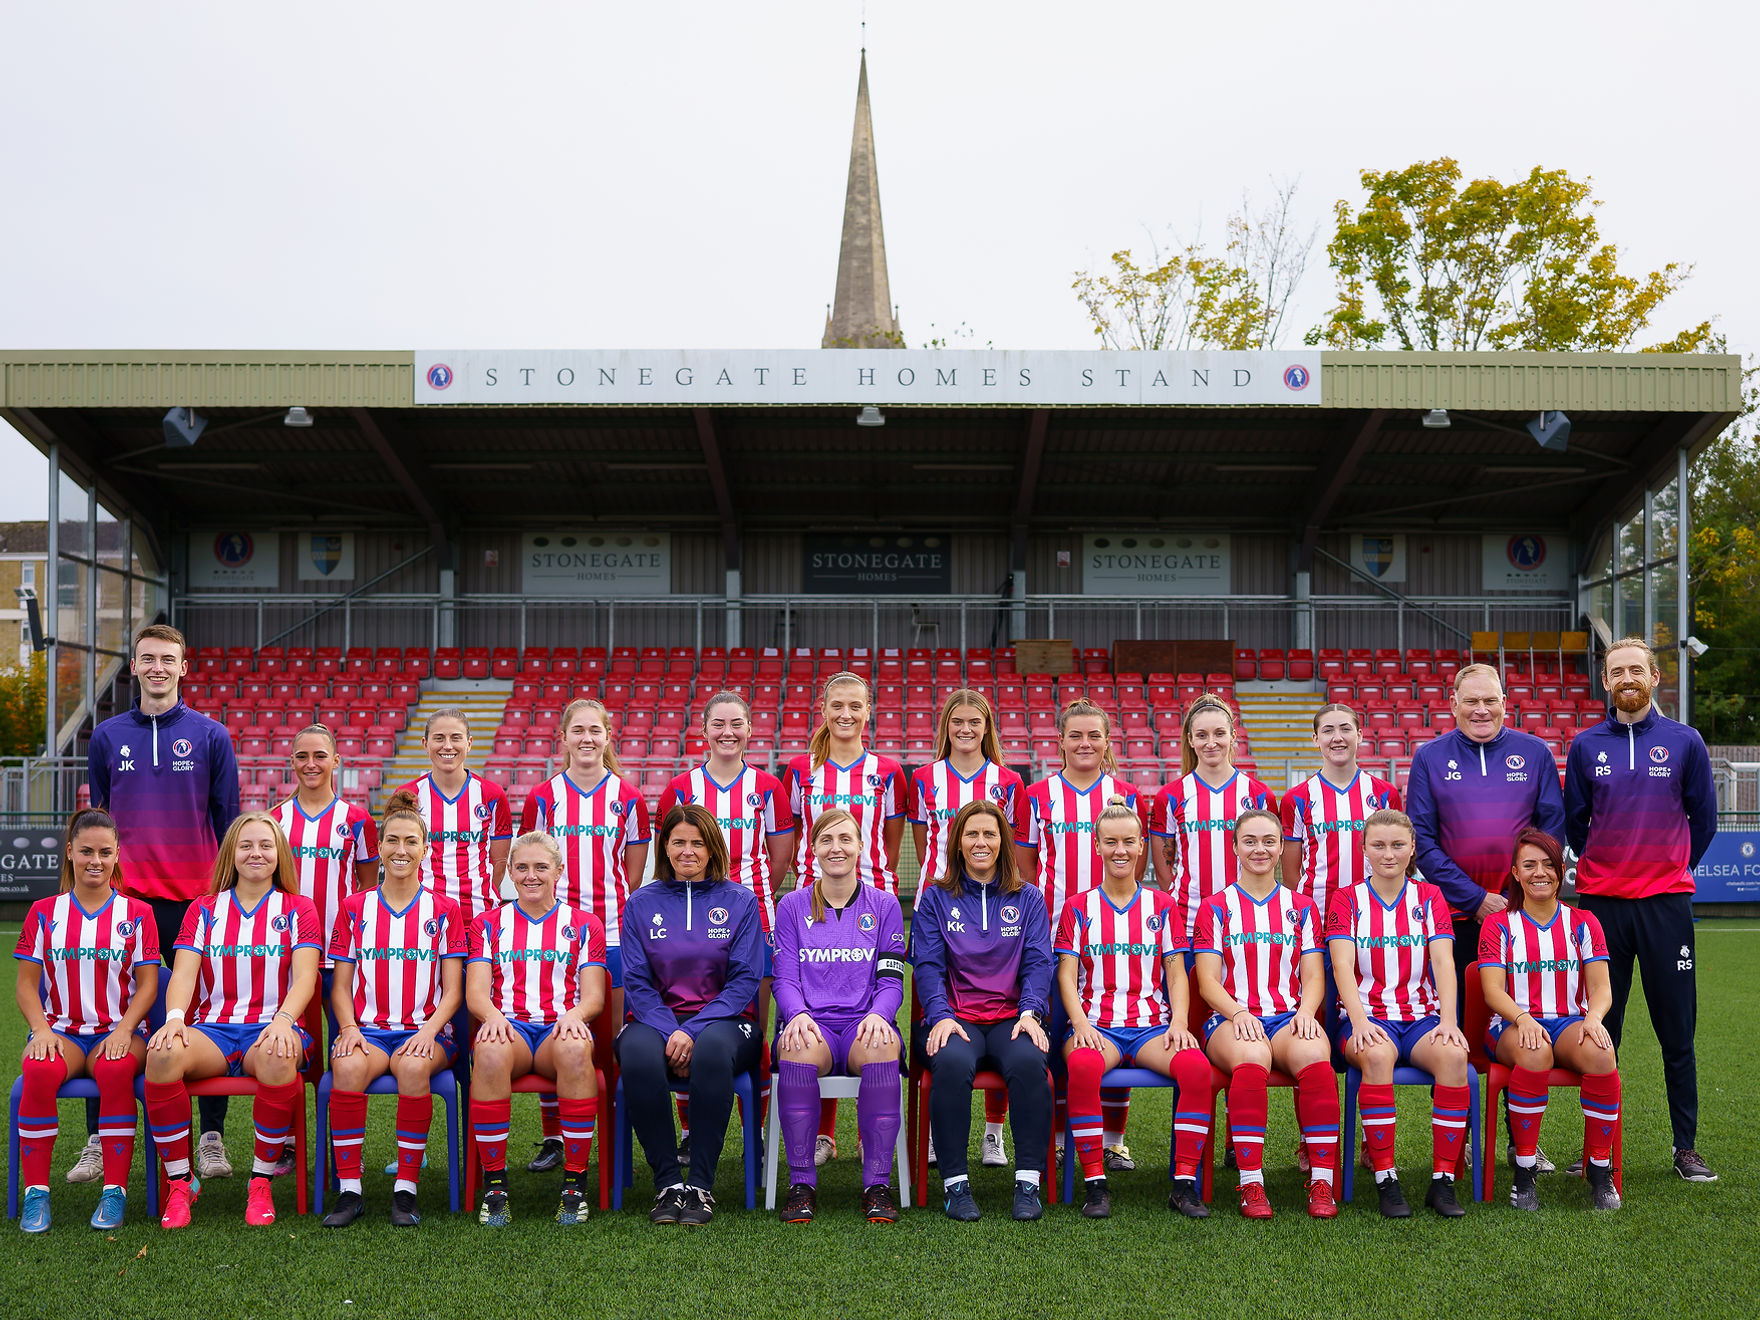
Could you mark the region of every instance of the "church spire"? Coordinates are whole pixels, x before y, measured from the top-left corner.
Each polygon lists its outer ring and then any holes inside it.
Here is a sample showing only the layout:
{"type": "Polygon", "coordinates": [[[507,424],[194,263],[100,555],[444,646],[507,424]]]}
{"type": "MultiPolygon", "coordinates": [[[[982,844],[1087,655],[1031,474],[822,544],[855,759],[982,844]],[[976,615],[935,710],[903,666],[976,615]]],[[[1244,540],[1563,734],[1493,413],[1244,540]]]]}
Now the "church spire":
{"type": "Polygon", "coordinates": [[[890,297],[864,48],[861,60],[834,305],[827,319],[822,348],[904,347],[890,297]]]}

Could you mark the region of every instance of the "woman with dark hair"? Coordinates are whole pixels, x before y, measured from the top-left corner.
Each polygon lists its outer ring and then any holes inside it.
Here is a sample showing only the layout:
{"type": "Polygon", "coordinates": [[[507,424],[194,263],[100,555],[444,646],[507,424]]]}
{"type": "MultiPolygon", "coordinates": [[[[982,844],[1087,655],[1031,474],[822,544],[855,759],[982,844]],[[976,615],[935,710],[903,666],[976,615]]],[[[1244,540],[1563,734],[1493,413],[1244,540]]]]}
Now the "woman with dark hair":
{"type": "Polygon", "coordinates": [[[1479,961],[1484,999],[1492,1014],[1486,1047],[1511,1070],[1507,1096],[1514,1165],[1511,1205],[1520,1210],[1538,1210],[1536,1167],[1540,1125],[1548,1102],[1548,1076],[1555,1064],[1582,1074],[1581,1103],[1585,1125],[1585,1172],[1595,1210],[1617,1210],[1622,1203],[1611,1170],[1612,1142],[1620,1117],[1621,1086],[1612,1039],[1603,1023],[1611,1004],[1611,981],[1603,932],[1594,915],[1559,902],[1558,893],[1565,868],[1560,844],[1551,834],[1528,828],[1516,837],[1504,895],[1510,907],[1487,918],[1480,936],[1479,961]]]}
{"type": "Polygon", "coordinates": [[[331,1051],[330,1120],[339,1195],[334,1210],[322,1220],[324,1227],[346,1227],[364,1214],[361,1175],[367,1111],[366,1087],[388,1071],[397,1082],[395,1179],[390,1216],[392,1226],[409,1227],[421,1222],[416,1209],[416,1192],[432,1120],[431,1077],[449,1067],[458,1053],[451,1022],[461,1003],[468,935],[458,906],[420,883],[421,862],[427,851],[427,833],[414,794],[401,790],[389,798],[380,826],[383,878],[377,886],[343,898],[331,935],[329,953],[337,969],[330,997],[337,1029],[331,1051]]]}
{"type": "Polygon", "coordinates": [[[756,1066],[761,1052],[753,1009],[763,966],[763,941],[758,901],[751,891],[728,877],[728,850],[714,815],[697,803],[674,805],[661,824],[655,879],[632,893],[625,910],[624,985],[626,1023],[615,1042],[632,1124],[653,1172],[656,1196],[649,1220],[657,1224],[707,1225],[713,1218],[713,1183],[733,1102],[733,1077],[756,1066]],[[674,1081],[688,1082],[692,1131],[688,1171],[681,1174],[669,1093],[674,1081]]]}
{"type": "Polygon", "coordinates": [[[115,892],[120,854],[115,821],[105,810],[90,808],[73,813],[66,831],[58,893],[31,905],[17,944],[16,1000],[30,1030],[21,1065],[22,1090],[18,1118],[20,1178],[25,1190],[19,1227],[26,1232],[45,1232],[50,1226],[48,1175],[58,1128],[56,1100],[59,1087],[68,1079],[89,1075],[98,1087],[103,1184],[91,1227],[107,1231],[122,1224],[136,1132],[134,1085],[146,1055],[145,1020],[155,1001],[161,963],[152,908],[146,901],[115,892]]]}
{"type": "Polygon", "coordinates": [[[312,1042],[300,1020],[318,987],[318,962],[324,939],[312,901],[298,893],[299,875],[284,835],[268,812],[246,812],[234,820],[220,846],[210,896],[190,906],[176,944],[164,1025],[151,1039],[147,1058],[146,1107],[169,1183],[160,1225],[168,1229],[187,1228],[200,1188],[190,1172],[189,1101],[185,1081],[225,1075],[254,1077],[258,1085],[254,1102],[255,1154],[245,1213],[247,1225],[268,1226],[276,1220],[270,1180],[304,1098],[299,1073],[312,1042]]]}
{"type": "Polygon", "coordinates": [[[920,890],[912,931],[911,953],[916,989],[924,1011],[917,1042],[932,1078],[929,1120],[940,1162],[947,1216],[968,1223],[980,1215],[967,1175],[973,1077],[988,1061],[1006,1080],[1017,1156],[1012,1218],[1031,1221],[1043,1216],[1041,1192],[1053,1099],[1046,1071],[1050,1043],[1044,1025],[1049,1006],[1053,961],[1049,914],[1038,891],[1023,881],[1015,862],[1013,825],[997,802],[980,797],[960,808],[946,828],[945,870],[920,890]]]}

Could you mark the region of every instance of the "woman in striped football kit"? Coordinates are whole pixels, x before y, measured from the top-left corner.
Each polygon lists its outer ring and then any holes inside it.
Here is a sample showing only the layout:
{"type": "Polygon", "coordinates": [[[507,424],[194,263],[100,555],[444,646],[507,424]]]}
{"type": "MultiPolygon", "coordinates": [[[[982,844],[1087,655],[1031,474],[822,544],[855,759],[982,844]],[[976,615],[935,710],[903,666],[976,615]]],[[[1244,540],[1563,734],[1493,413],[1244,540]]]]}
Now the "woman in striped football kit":
{"type": "Polygon", "coordinates": [[[258,1085],[254,1102],[255,1152],[245,1211],[246,1224],[268,1227],[276,1219],[270,1180],[293,1127],[295,1109],[305,1103],[300,1072],[313,1042],[300,1021],[318,988],[318,963],[324,940],[312,901],[298,893],[298,870],[278,825],[267,812],[247,812],[236,818],[220,846],[210,896],[191,904],[177,940],[164,1024],[148,1044],[146,1109],[169,1182],[161,1223],[166,1230],[187,1227],[201,1188],[190,1172],[190,1099],[184,1082],[225,1075],[254,1077],[258,1085]]]}
{"type": "Polygon", "coordinates": [[[1520,1210],[1538,1210],[1536,1167],[1540,1125],[1548,1102],[1549,1071],[1556,1065],[1582,1074],[1581,1103],[1585,1127],[1585,1173],[1595,1210],[1617,1210],[1622,1203],[1611,1169],[1613,1139],[1620,1120],[1621,1086],[1612,1039],[1603,1023],[1612,999],[1608,956],[1602,930],[1594,915],[1558,902],[1564,866],[1561,846],[1553,836],[1532,828],[1517,835],[1505,895],[1510,907],[1487,918],[1480,936],[1479,960],[1484,999],[1492,1015],[1486,1047],[1512,1071],[1506,1094],[1514,1163],[1511,1205],[1520,1210]]]}
{"type": "Polygon", "coordinates": [[[451,1021],[461,1005],[467,932],[458,906],[420,883],[420,869],[428,838],[413,795],[400,790],[389,799],[380,829],[383,864],[382,883],[346,898],[334,922],[328,950],[337,970],[330,1000],[339,1029],[332,1045],[330,1119],[339,1195],[336,1207],[323,1221],[324,1227],[347,1227],[364,1213],[361,1178],[367,1107],[366,1087],[389,1070],[397,1081],[395,1180],[390,1214],[392,1226],[407,1227],[420,1223],[415,1198],[432,1120],[431,1077],[451,1065],[457,1052],[451,1021]]]}
{"type": "Polygon", "coordinates": [[[422,881],[437,894],[457,902],[466,921],[499,904],[513,824],[506,794],[501,787],[467,769],[472,744],[468,716],[461,707],[444,707],[428,715],[421,740],[432,767],[425,775],[401,788],[415,795],[430,841],[430,854],[423,867],[422,881]]]}
{"type": "Polygon", "coordinates": [[[470,1119],[486,1186],[478,1217],[483,1227],[505,1227],[512,1219],[505,1165],[513,1080],[534,1072],[555,1082],[564,1155],[564,1186],[555,1219],[562,1226],[579,1226],[588,1216],[586,1173],[597,1121],[597,1089],[591,1025],[606,1004],[605,935],[597,917],[556,898],[564,861],[559,845],[550,835],[532,831],[513,841],[507,871],[517,893],[514,901],[483,913],[470,925],[465,991],[470,1013],[480,1024],[472,1043],[470,1119]]]}
{"type": "Polygon", "coordinates": [[[1369,814],[1361,837],[1371,874],[1362,883],[1334,888],[1324,927],[1343,1017],[1339,1046],[1347,1061],[1361,1070],[1360,1100],[1368,1164],[1374,1170],[1381,1213],[1395,1219],[1412,1214],[1398,1181],[1395,1160],[1394,1068],[1404,1063],[1431,1073],[1433,1160],[1426,1204],[1445,1218],[1465,1215],[1454,1191],[1468,1140],[1468,1051],[1455,1000],[1454,935],[1446,899],[1436,887],[1411,876],[1415,866],[1415,831],[1405,813],[1385,808],[1369,814]]]}
{"type": "MultiPolygon", "coordinates": [[[[557,901],[593,914],[603,926],[613,1019],[621,1013],[621,917],[632,883],[639,886],[646,866],[650,837],[647,801],[637,786],[622,776],[610,713],[598,699],[576,699],[564,709],[557,734],[564,769],[531,791],[521,809],[519,833],[544,832],[556,840],[562,852],[562,869],[557,888],[557,901]]],[[[551,1172],[564,1162],[558,1098],[540,1096],[542,1142],[536,1156],[526,1166],[529,1173],[551,1172]]]]}
{"type": "Polygon", "coordinates": [[[1059,961],[1058,982],[1070,1026],[1065,1044],[1069,1122],[1087,1186],[1081,1212],[1087,1218],[1108,1218],[1112,1201],[1102,1157],[1101,1077],[1121,1065],[1139,1067],[1174,1079],[1179,1091],[1174,1127],[1174,1178],[1169,1208],[1193,1218],[1209,1217],[1195,1183],[1208,1141],[1213,1099],[1211,1066],[1189,1028],[1190,1003],[1185,961],[1187,940],[1172,896],[1140,883],[1144,846],[1141,821],[1122,798],[1114,798],[1098,818],[1096,842],[1106,870],[1101,885],[1068,899],[1061,914],[1054,946],[1059,961]]]}
{"type": "Polygon", "coordinates": [[[64,1080],[88,1075],[97,1084],[103,1184],[91,1227],[105,1231],[122,1225],[136,1130],[134,1086],[146,1054],[145,1021],[154,1004],[161,969],[156,926],[149,903],[115,892],[120,853],[115,822],[105,810],[90,808],[74,813],[67,827],[58,895],[37,900],[28,912],[14,953],[19,962],[15,996],[30,1032],[22,1060],[18,1126],[20,1178],[25,1190],[19,1227],[26,1232],[42,1232],[51,1227],[48,1176],[58,1130],[57,1093],[64,1080]]]}
{"type": "Polygon", "coordinates": [[[1296,1079],[1296,1112],[1312,1165],[1306,1207],[1313,1218],[1334,1218],[1338,1212],[1332,1182],[1338,1153],[1339,1094],[1330,1059],[1330,1043],[1318,1018],[1326,986],[1319,914],[1310,900],[1278,883],[1282,825],[1273,810],[1254,808],[1241,811],[1233,829],[1239,878],[1200,906],[1193,945],[1198,989],[1213,1013],[1204,1023],[1205,1049],[1213,1063],[1228,1076],[1228,1115],[1239,1170],[1240,1211],[1246,1218],[1271,1218],[1273,1213],[1264,1191],[1262,1166],[1269,1072],[1274,1066],[1296,1079]]]}

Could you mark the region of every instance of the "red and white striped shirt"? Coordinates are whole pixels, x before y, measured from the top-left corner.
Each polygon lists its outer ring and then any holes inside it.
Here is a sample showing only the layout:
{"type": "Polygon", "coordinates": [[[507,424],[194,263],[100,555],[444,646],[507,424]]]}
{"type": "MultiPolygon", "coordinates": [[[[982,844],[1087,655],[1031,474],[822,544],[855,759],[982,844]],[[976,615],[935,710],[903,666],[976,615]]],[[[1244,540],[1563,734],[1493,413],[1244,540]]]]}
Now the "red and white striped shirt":
{"type": "Polygon", "coordinates": [[[730,854],[730,879],[751,889],[758,898],[762,930],[767,936],[773,929],[777,877],[771,874],[768,844],[773,837],[794,831],[794,816],[780,782],[768,772],[743,764],[739,773],[726,785],[716,782],[705,764],[674,777],[660,798],[658,812],[662,822],[672,807],[683,802],[702,805],[714,815],[724,834],[730,854]]]}
{"type": "Polygon", "coordinates": [[[1395,786],[1360,770],[1342,790],[1317,773],[1291,789],[1283,798],[1280,807],[1284,840],[1301,844],[1301,870],[1296,889],[1311,898],[1322,913],[1329,913],[1329,899],[1335,891],[1358,884],[1368,876],[1362,827],[1370,813],[1383,808],[1401,809],[1401,796],[1395,786]]]}
{"type": "Polygon", "coordinates": [[[925,827],[926,842],[917,891],[919,899],[930,882],[941,877],[946,864],[948,826],[955,814],[972,801],[989,800],[1000,808],[1010,825],[1015,843],[1026,843],[1028,810],[1025,785],[1017,772],[987,760],[969,778],[960,774],[946,758],[913,771],[911,823],[925,827]]]}
{"type": "Polygon", "coordinates": [[[479,915],[471,925],[469,936],[469,962],[485,961],[491,965],[493,1005],[509,1020],[545,1024],[554,1023],[579,1002],[579,972],[589,967],[606,967],[607,948],[603,928],[595,915],[557,902],[542,919],[532,920],[515,901],[479,915]]]}
{"type": "Polygon", "coordinates": [[[1104,773],[1087,790],[1078,790],[1060,773],[1028,786],[1024,845],[1038,850],[1039,866],[1038,883],[1054,919],[1059,918],[1068,899],[1098,886],[1104,878],[1104,865],[1097,849],[1096,823],[1113,796],[1121,796],[1130,809],[1141,812],[1136,789],[1104,773]]]}
{"type": "MultiPolygon", "coordinates": [[[[299,875],[300,893],[313,900],[322,929],[330,930],[345,898],[356,891],[356,866],[377,860],[376,823],[363,806],[345,803],[338,796],[316,816],[309,816],[293,797],[273,808],[273,814],[287,840],[299,875]]],[[[331,960],[327,950],[322,965],[330,968],[331,960]]]]}
{"type": "Polygon", "coordinates": [[[422,886],[401,912],[392,908],[378,888],[350,895],[341,906],[331,935],[329,954],[335,962],[354,965],[353,1002],[357,1025],[386,1030],[417,1030],[432,1018],[442,997],[441,960],[466,957],[467,932],[458,905],[422,886]]]}
{"type": "Polygon", "coordinates": [[[491,843],[512,839],[512,817],[506,794],[500,786],[468,771],[466,781],[456,796],[447,797],[428,774],[402,787],[416,796],[419,814],[430,832],[430,850],[422,865],[422,883],[458,904],[467,921],[476,913],[499,904],[501,898],[494,889],[491,843]]]}
{"type": "Polygon", "coordinates": [[[190,903],[174,949],[195,951],[202,959],[188,1020],[192,1023],[265,1024],[277,1013],[288,989],[295,949],[310,947],[322,953],[325,941],[311,899],[271,887],[248,912],[241,906],[234,888],[190,903]]]}
{"type": "Polygon", "coordinates": [[[1055,953],[1078,958],[1078,985],[1083,1011],[1092,1026],[1116,1029],[1169,1025],[1163,959],[1186,951],[1187,945],[1172,898],[1161,890],[1139,885],[1134,896],[1122,909],[1098,886],[1068,900],[1064,906],[1055,939],[1055,953]]]}
{"type": "Polygon", "coordinates": [[[792,759],[786,772],[790,808],[799,826],[795,866],[797,888],[812,884],[817,875],[810,845],[811,827],[820,812],[839,807],[853,814],[864,836],[857,879],[896,896],[899,886],[897,872],[887,861],[884,834],[885,823],[907,815],[908,783],[898,762],[866,751],[850,766],[840,766],[829,759],[814,772],[809,754],[792,759]]]}
{"type": "MultiPolygon", "coordinates": [[[[1325,939],[1351,939],[1356,947],[1355,973],[1364,1008],[1368,1016],[1391,1022],[1412,1022],[1438,1013],[1440,1005],[1428,951],[1432,942],[1446,939],[1452,946],[1454,931],[1447,903],[1437,886],[1420,880],[1407,880],[1391,905],[1384,902],[1368,881],[1334,890],[1326,918],[1325,939]]],[[[1334,976],[1341,975],[1339,960],[1333,959],[1334,976]]]]}
{"type": "Polygon", "coordinates": [[[1214,953],[1222,958],[1224,988],[1244,1008],[1259,1017],[1298,1010],[1301,1002],[1300,961],[1303,954],[1322,951],[1319,913],[1310,899],[1278,884],[1265,900],[1256,900],[1236,883],[1205,899],[1199,910],[1192,943],[1195,953],[1214,953]]]}
{"type": "Polygon", "coordinates": [[[1151,836],[1172,840],[1174,891],[1189,932],[1193,930],[1202,901],[1234,884],[1239,872],[1232,833],[1238,816],[1246,809],[1278,810],[1275,797],[1265,785],[1237,769],[1220,788],[1210,788],[1195,771],[1164,787],[1156,796],[1148,819],[1151,836]]]}
{"type": "MultiPolygon", "coordinates": [[[[1585,911],[1561,904],[1546,925],[1540,925],[1523,911],[1505,910],[1488,918],[1480,931],[1479,964],[1505,968],[1508,992],[1520,1009],[1540,1018],[1586,1015],[1587,989],[1583,970],[1589,962],[1608,960],[1604,935],[1596,917],[1585,911]]],[[[1493,1014],[1494,1026],[1503,1020],[1493,1014]]]]}
{"type": "Polygon", "coordinates": [[[647,802],[638,789],[627,781],[607,772],[592,789],[583,789],[564,771],[533,789],[521,809],[521,834],[539,830],[557,839],[563,853],[563,872],[555,891],[558,902],[590,912],[598,919],[609,945],[620,943],[621,914],[631,889],[624,849],[650,841],[647,802]]]}
{"type": "Polygon", "coordinates": [[[50,1029],[78,1035],[108,1034],[125,1015],[133,992],[136,967],[160,963],[156,921],[148,902],[114,892],[94,913],[87,913],[68,892],[38,900],[29,908],[15,951],[16,958],[37,963],[43,968],[39,991],[50,1029]]]}

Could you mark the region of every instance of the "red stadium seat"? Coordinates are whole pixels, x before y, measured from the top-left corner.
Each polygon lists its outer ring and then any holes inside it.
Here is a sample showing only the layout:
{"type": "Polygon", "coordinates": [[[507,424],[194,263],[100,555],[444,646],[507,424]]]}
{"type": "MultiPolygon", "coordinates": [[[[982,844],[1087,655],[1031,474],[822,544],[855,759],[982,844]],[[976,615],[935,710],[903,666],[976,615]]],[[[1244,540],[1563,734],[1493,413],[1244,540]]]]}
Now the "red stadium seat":
{"type": "Polygon", "coordinates": [[[1261,648],[1258,658],[1258,678],[1262,681],[1283,681],[1286,676],[1286,659],[1284,651],[1280,648],[1261,648]]]}
{"type": "Polygon", "coordinates": [[[434,653],[432,673],[434,678],[446,680],[455,680],[462,677],[462,652],[457,648],[438,648],[434,653]]]}
{"type": "Polygon", "coordinates": [[[1287,663],[1287,678],[1292,681],[1308,682],[1314,678],[1315,668],[1313,653],[1307,649],[1295,649],[1288,652],[1287,663]]]}
{"type": "Polygon", "coordinates": [[[1241,648],[1234,651],[1234,676],[1239,681],[1253,681],[1258,677],[1257,658],[1256,652],[1250,649],[1241,648]]]}

